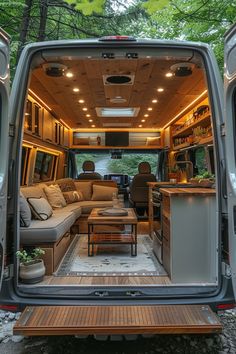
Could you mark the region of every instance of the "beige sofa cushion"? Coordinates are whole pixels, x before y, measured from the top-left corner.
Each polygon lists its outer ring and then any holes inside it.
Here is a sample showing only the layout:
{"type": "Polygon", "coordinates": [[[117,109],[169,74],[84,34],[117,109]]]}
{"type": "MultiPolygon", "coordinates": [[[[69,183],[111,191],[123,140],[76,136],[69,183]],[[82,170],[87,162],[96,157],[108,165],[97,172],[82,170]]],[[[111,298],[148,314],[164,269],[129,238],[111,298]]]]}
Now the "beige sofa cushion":
{"type": "Polygon", "coordinates": [[[59,186],[56,184],[54,185],[46,186],[44,189],[46,195],[49,202],[53,209],[65,207],[66,206],[66,202],[64,197],[61,191],[59,186]]]}
{"type": "Polygon", "coordinates": [[[117,198],[118,190],[116,187],[105,186],[97,185],[93,185],[93,192],[91,200],[96,201],[111,201],[113,197],[113,194],[115,194],[117,198]]]}
{"type": "Polygon", "coordinates": [[[24,196],[27,199],[32,197],[39,198],[41,197],[46,198],[46,193],[45,195],[44,189],[46,186],[46,184],[41,183],[41,184],[30,186],[25,187],[21,187],[21,192],[24,196]]]}
{"type": "Polygon", "coordinates": [[[91,200],[92,194],[92,181],[74,181],[76,188],[78,191],[82,192],[84,200],[91,200]]]}

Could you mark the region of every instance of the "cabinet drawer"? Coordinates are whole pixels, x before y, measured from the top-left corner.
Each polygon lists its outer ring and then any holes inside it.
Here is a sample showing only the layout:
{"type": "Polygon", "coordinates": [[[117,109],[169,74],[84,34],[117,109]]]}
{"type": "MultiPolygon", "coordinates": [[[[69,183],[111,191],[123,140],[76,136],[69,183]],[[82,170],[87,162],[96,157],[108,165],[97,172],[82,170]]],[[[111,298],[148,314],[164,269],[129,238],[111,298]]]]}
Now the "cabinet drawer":
{"type": "Polygon", "coordinates": [[[170,212],[170,198],[167,196],[163,195],[162,204],[163,211],[164,211],[169,214],[170,212]]]}
{"type": "Polygon", "coordinates": [[[162,231],[165,238],[169,240],[170,238],[170,222],[168,218],[166,218],[163,214],[162,219],[162,231]]]}
{"type": "Polygon", "coordinates": [[[166,271],[169,275],[170,277],[171,275],[171,267],[170,252],[170,248],[169,248],[167,243],[163,240],[163,265],[166,271]]]}
{"type": "Polygon", "coordinates": [[[54,250],[54,269],[55,271],[57,267],[62,258],[66,251],[71,241],[71,237],[70,233],[66,233],[55,245],[54,250]]]}

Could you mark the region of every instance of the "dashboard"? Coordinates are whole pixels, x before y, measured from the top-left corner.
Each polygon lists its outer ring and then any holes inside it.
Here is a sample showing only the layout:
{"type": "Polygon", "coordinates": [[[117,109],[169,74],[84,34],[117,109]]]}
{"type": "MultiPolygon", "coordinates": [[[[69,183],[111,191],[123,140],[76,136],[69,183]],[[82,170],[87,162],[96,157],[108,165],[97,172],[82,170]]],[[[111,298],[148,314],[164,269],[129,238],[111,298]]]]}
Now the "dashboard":
{"type": "Polygon", "coordinates": [[[104,175],[104,180],[111,180],[117,183],[118,187],[120,188],[124,188],[128,186],[129,186],[130,179],[128,175],[126,174],[117,174],[113,173],[115,174],[108,174],[104,175]]]}

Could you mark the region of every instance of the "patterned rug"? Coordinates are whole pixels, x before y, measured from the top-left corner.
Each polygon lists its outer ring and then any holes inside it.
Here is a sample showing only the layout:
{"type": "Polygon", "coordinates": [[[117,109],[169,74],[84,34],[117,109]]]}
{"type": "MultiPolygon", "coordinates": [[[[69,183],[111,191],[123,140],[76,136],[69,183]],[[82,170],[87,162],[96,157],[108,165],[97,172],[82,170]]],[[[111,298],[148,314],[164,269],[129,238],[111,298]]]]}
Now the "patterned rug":
{"type": "Polygon", "coordinates": [[[152,249],[152,242],[147,234],[138,236],[138,243],[137,256],[133,258],[130,254],[130,245],[103,245],[95,246],[94,256],[88,257],[87,235],[76,235],[57,271],[54,275],[57,276],[124,276],[154,276],[161,275],[166,276],[167,274],[154,255],[152,249]]]}

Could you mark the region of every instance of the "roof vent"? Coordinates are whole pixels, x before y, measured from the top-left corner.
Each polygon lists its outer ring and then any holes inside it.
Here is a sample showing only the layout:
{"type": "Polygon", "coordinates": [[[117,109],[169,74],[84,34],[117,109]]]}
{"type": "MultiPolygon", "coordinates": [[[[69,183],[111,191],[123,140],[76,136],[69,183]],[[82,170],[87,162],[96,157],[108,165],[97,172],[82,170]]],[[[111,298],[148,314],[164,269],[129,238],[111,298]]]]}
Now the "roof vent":
{"type": "Polygon", "coordinates": [[[134,81],[134,75],[103,75],[103,79],[104,85],[133,85],[134,81]]]}
{"type": "Polygon", "coordinates": [[[112,103],[119,104],[127,102],[127,100],[126,99],[121,97],[122,96],[115,96],[115,97],[110,99],[111,104],[112,103]]]}
{"type": "Polygon", "coordinates": [[[196,66],[192,63],[186,62],[181,62],[183,63],[178,63],[171,66],[170,69],[174,72],[175,76],[180,77],[190,76],[192,74],[193,68],[196,66]]]}
{"type": "Polygon", "coordinates": [[[53,77],[59,77],[63,76],[67,68],[65,65],[58,63],[45,63],[47,64],[43,64],[43,68],[46,74],[47,75],[53,77]]]}

